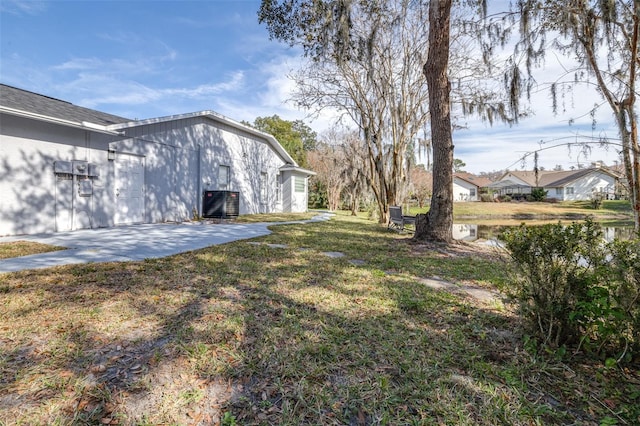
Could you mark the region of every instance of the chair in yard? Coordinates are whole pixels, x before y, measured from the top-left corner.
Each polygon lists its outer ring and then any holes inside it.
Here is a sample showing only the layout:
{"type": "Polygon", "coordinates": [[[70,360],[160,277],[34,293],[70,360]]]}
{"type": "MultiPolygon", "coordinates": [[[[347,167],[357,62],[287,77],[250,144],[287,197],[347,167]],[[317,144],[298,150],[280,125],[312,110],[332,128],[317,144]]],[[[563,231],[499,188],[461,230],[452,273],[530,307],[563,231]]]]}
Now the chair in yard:
{"type": "Polygon", "coordinates": [[[404,230],[406,225],[413,225],[413,230],[406,229],[413,233],[415,230],[415,223],[416,217],[414,216],[403,215],[401,206],[390,206],[389,209],[390,217],[388,225],[388,229],[396,229],[400,231],[404,230]]]}

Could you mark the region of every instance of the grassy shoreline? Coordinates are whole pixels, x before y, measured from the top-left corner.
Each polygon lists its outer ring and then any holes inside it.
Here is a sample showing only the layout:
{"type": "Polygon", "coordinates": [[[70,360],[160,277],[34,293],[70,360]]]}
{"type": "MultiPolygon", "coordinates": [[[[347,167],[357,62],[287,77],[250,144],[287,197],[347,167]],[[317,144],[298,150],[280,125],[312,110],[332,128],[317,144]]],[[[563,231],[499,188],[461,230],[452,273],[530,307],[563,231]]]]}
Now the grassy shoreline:
{"type": "MultiPolygon", "coordinates": [[[[596,220],[605,219],[632,220],[633,216],[631,206],[628,201],[614,200],[608,200],[603,202],[601,209],[594,209],[588,201],[564,202],[557,203],[535,202],[519,202],[497,203],[473,202],[454,202],[454,219],[495,219],[504,218],[524,220],[550,220],[557,219],[580,220],[592,215],[596,220]]],[[[411,206],[410,214],[426,213],[429,209],[428,205],[421,208],[411,206]]]]}
{"type": "Polygon", "coordinates": [[[476,244],[436,245],[417,244],[370,221],[339,214],[329,222],[273,226],[271,235],[158,259],[139,262],[78,265],[0,275],[0,424],[92,424],[145,425],[152,424],[333,425],[348,424],[379,425],[432,424],[493,425],[637,423],[640,419],[640,375],[637,368],[611,368],[578,352],[562,359],[538,355],[518,331],[518,318],[505,300],[483,301],[463,293],[434,289],[432,284],[445,281],[461,288],[499,288],[508,284],[507,264],[501,254],[476,244]]]}
{"type": "MultiPolygon", "coordinates": [[[[586,200],[579,202],[547,203],[523,202],[497,203],[471,202],[454,202],[454,220],[458,223],[477,223],[501,225],[518,225],[524,222],[532,224],[540,224],[552,221],[565,220],[570,221],[583,220],[590,216],[594,217],[596,221],[617,223],[623,225],[629,225],[633,219],[630,203],[626,201],[604,201],[602,209],[594,210],[586,200]]],[[[64,250],[64,248],[17,240],[7,243],[0,243],[0,259],[43,253],[58,250],[64,250]]],[[[242,223],[281,222],[307,220],[316,215],[318,211],[310,211],[303,213],[258,214],[238,216],[233,222],[242,223]]],[[[429,210],[428,206],[423,208],[411,207],[407,214],[416,214],[425,213],[429,210]]]]}

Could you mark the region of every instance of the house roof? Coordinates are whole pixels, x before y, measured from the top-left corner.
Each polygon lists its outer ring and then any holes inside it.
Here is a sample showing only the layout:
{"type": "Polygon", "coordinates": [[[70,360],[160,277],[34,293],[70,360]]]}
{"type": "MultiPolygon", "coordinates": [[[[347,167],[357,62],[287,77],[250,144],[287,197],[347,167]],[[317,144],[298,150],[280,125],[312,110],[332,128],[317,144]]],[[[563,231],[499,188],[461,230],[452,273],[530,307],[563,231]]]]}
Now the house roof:
{"type": "Polygon", "coordinates": [[[196,117],[205,117],[213,120],[242,130],[266,140],[288,165],[304,173],[311,172],[300,168],[295,161],[272,135],[265,133],[224,116],[213,111],[205,111],[141,120],[134,120],[78,106],[68,102],[6,85],[0,83],[0,111],[10,114],[58,124],[112,134],[120,134],[124,129],[151,124],[196,117]]]}
{"type": "Polygon", "coordinates": [[[89,127],[92,125],[103,126],[130,121],[126,118],[78,106],[68,102],[6,85],[0,83],[0,110],[17,115],[27,116],[33,118],[40,118],[45,121],[57,121],[89,127]]]}
{"type": "Polygon", "coordinates": [[[617,176],[606,168],[600,167],[596,167],[592,168],[564,171],[538,171],[538,181],[536,184],[536,176],[534,171],[513,171],[507,172],[502,176],[498,182],[510,180],[506,177],[510,175],[525,182],[532,187],[562,187],[584,176],[597,171],[605,173],[615,177],[617,176]]]}
{"type": "Polygon", "coordinates": [[[313,176],[317,174],[316,172],[310,170],[295,166],[290,165],[287,165],[280,167],[280,171],[291,171],[307,175],[308,176],[313,176]]]}
{"type": "Polygon", "coordinates": [[[130,128],[172,121],[181,120],[198,117],[203,117],[244,131],[253,135],[267,140],[272,147],[284,160],[288,164],[298,168],[298,165],[277,140],[270,134],[258,130],[250,126],[241,123],[223,115],[209,110],[195,112],[168,116],[141,120],[130,120],[124,123],[113,124],[107,127],[109,129],[113,131],[121,131],[130,128]]]}
{"type": "Polygon", "coordinates": [[[465,172],[455,172],[454,176],[466,182],[476,186],[479,188],[488,186],[491,182],[491,180],[485,177],[481,177],[465,172]]]}
{"type": "Polygon", "coordinates": [[[509,179],[504,179],[506,180],[500,180],[492,183],[487,186],[490,188],[525,188],[530,186],[528,185],[524,185],[513,181],[509,179]]]}

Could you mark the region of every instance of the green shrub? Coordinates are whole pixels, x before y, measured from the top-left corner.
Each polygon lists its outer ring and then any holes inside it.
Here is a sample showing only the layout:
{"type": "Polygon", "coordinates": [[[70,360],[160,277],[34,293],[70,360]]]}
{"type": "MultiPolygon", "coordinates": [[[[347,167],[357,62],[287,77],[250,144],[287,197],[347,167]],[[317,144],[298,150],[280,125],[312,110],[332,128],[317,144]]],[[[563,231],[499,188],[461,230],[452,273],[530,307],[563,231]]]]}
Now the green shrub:
{"type": "Polygon", "coordinates": [[[309,186],[308,207],[314,209],[323,208],[327,208],[328,204],[328,198],[327,194],[326,185],[322,182],[315,180],[311,180],[309,186]]]}
{"type": "Polygon", "coordinates": [[[592,208],[597,210],[601,208],[603,203],[604,198],[604,194],[603,194],[599,192],[593,192],[591,196],[591,200],[590,198],[592,208]]]}
{"type": "Polygon", "coordinates": [[[513,261],[517,272],[511,290],[519,305],[526,331],[544,346],[559,348],[564,345],[586,350],[603,355],[629,356],[638,350],[640,326],[639,308],[640,242],[617,242],[604,244],[601,228],[590,219],[582,223],[574,223],[565,226],[560,223],[531,227],[523,225],[502,235],[513,261]]]}
{"type": "Polygon", "coordinates": [[[620,345],[624,343],[625,347],[630,346],[633,353],[637,354],[640,350],[640,238],[632,240],[625,241],[615,240],[607,245],[610,260],[607,271],[606,270],[616,307],[620,310],[617,322],[620,332],[620,337],[616,334],[612,335],[612,339],[619,338],[623,340],[615,343],[620,345]]]}
{"type": "Polygon", "coordinates": [[[366,205],[367,219],[375,221],[378,221],[380,215],[379,213],[379,209],[377,203],[371,201],[366,205]]]}
{"type": "Polygon", "coordinates": [[[538,188],[533,188],[530,195],[533,201],[539,202],[544,201],[547,195],[548,191],[545,191],[544,188],[536,187],[538,188]]]}

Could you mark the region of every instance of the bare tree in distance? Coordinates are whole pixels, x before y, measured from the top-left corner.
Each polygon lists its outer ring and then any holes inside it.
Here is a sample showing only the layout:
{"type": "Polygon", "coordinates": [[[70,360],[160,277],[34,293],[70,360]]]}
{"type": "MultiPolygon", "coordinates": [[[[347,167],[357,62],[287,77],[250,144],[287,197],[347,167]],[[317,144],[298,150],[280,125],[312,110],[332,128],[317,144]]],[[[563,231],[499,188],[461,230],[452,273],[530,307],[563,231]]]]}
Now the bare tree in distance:
{"type": "Polygon", "coordinates": [[[479,177],[483,177],[488,179],[493,182],[497,181],[497,180],[505,174],[508,170],[509,169],[505,170],[494,170],[489,172],[487,171],[479,172],[478,175],[479,177]]]}
{"type": "Polygon", "coordinates": [[[314,150],[308,152],[307,156],[310,167],[317,173],[316,179],[323,184],[326,189],[328,206],[329,210],[334,211],[339,210],[341,195],[345,185],[342,175],[346,164],[345,160],[344,151],[341,147],[341,137],[335,130],[331,130],[324,133],[320,136],[320,140],[316,142],[314,150]]]}
{"type": "Polygon", "coordinates": [[[428,119],[426,86],[420,70],[412,65],[412,61],[420,60],[426,49],[426,32],[419,17],[420,5],[401,0],[395,0],[379,4],[375,7],[368,3],[352,2],[349,7],[350,46],[347,55],[345,46],[336,46],[331,60],[312,60],[294,76],[298,89],[293,98],[299,105],[308,109],[330,107],[340,111],[358,126],[361,138],[367,151],[366,179],[377,201],[379,221],[385,223],[388,219],[388,206],[400,204],[408,182],[406,153],[416,142],[425,140],[426,124],[428,119]]]}
{"type": "Polygon", "coordinates": [[[410,186],[412,195],[418,202],[418,207],[423,208],[427,200],[429,200],[432,194],[433,182],[433,176],[422,164],[412,166],[410,175],[411,177],[411,182],[410,186]]]}
{"type": "MultiPolygon", "coordinates": [[[[298,101],[301,106],[309,108],[331,107],[339,110],[358,125],[369,150],[369,170],[368,179],[379,206],[381,223],[388,218],[388,205],[399,204],[406,182],[408,165],[404,158],[408,147],[420,140],[433,148],[434,192],[430,214],[432,233],[426,236],[417,231],[416,236],[451,241],[452,197],[441,192],[452,186],[451,161],[446,162],[446,152],[453,152],[450,113],[445,122],[431,123],[431,134],[450,135],[437,141],[425,132],[434,105],[428,98],[437,90],[426,91],[424,75],[428,67],[424,67],[428,53],[435,55],[439,49],[429,49],[429,27],[425,25],[431,7],[449,4],[449,13],[451,1],[429,3],[424,1],[394,0],[379,2],[360,0],[309,0],[289,1],[263,0],[258,19],[267,25],[271,37],[301,46],[310,61],[309,67],[298,75],[298,101]]],[[[491,122],[498,118],[505,119],[509,107],[496,92],[474,82],[479,75],[489,76],[484,70],[490,62],[490,57],[477,58],[470,54],[472,50],[463,31],[459,31],[453,39],[456,45],[451,58],[456,64],[451,69],[455,75],[454,94],[467,97],[458,101],[463,113],[474,113],[491,122]]],[[[446,101],[441,94],[435,98],[437,110],[449,109],[451,86],[446,80],[446,101]]],[[[440,22],[432,33],[450,36],[447,12],[445,33],[440,22]]],[[[448,73],[449,47],[448,41],[443,55],[438,55],[448,73]]],[[[475,15],[477,9],[471,8],[471,15],[475,15]]]]}
{"type": "Polygon", "coordinates": [[[344,191],[349,199],[349,206],[352,216],[356,216],[363,196],[366,191],[367,185],[367,150],[365,144],[356,132],[351,131],[345,134],[342,145],[345,161],[345,166],[340,177],[344,180],[344,191]]]}

